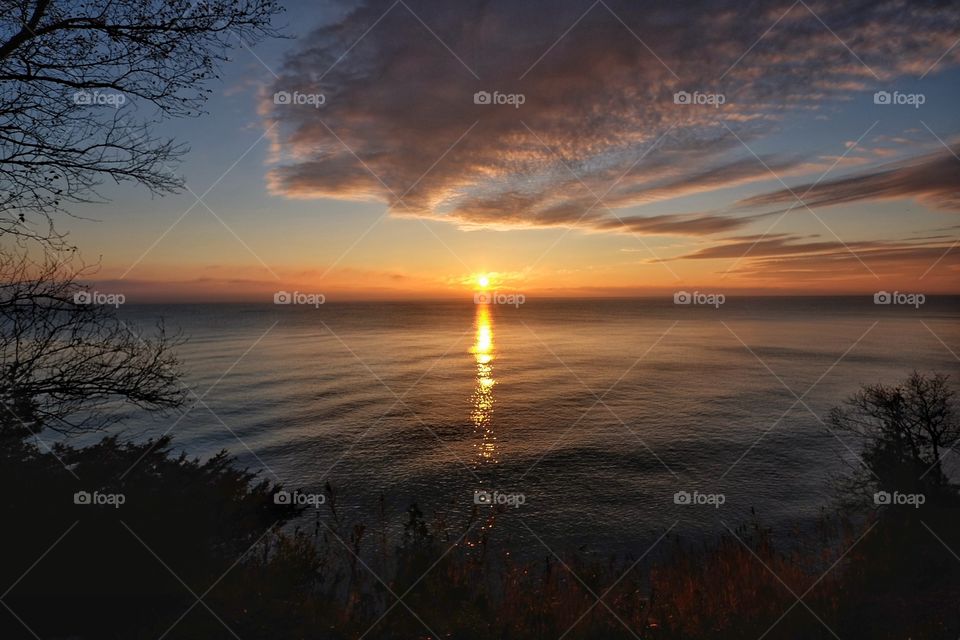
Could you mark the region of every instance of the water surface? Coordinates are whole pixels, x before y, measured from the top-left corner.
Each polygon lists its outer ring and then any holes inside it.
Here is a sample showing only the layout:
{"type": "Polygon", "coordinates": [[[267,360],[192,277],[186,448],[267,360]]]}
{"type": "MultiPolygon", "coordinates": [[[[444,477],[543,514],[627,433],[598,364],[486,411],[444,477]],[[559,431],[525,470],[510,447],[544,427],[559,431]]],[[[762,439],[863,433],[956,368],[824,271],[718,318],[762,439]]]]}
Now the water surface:
{"type": "Polygon", "coordinates": [[[721,308],[674,305],[672,300],[528,300],[522,307],[451,302],[325,304],[321,306],[227,305],[128,306],[120,311],[127,320],[151,325],[159,315],[190,337],[180,351],[190,385],[204,401],[181,417],[131,416],[126,432],[142,437],[170,431],[178,448],[204,457],[226,447],[246,465],[290,486],[318,492],[327,480],[337,488],[342,508],[359,520],[372,521],[379,496],[397,513],[415,500],[426,513],[443,512],[455,520],[471,510],[476,489],[524,494],[525,502],[516,512],[551,547],[635,551],[668,528],[693,535],[712,533],[749,518],[753,508],[764,522],[782,529],[813,519],[834,497],[829,479],[856,462],[854,444],[843,442],[822,423],[828,411],[864,382],[895,382],[915,369],[958,374],[960,304],[956,298],[933,298],[920,308],[874,305],[872,298],[729,298],[721,308]],[[724,494],[723,507],[675,504],[676,491],[724,494]]]}

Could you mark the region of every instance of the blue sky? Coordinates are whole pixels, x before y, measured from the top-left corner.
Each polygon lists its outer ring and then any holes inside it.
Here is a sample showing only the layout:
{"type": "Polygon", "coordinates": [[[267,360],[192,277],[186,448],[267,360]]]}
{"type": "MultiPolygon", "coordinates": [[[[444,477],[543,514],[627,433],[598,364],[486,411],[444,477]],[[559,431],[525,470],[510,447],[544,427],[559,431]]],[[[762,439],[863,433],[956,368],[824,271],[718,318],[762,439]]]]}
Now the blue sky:
{"type": "Polygon", "coordinates": [[[898,287],[937,292],[956,291],[960,160],[955,158],[960,94],[960,18],[956,7],[897,2],[833,4],[795,2],[768,3],[522,3],[377,2],[337,4],[291,3],[277,22],[289,37],[235,49],[200,118],[166,121],[158,131],[190,144],[191,151],[177,168],[198,196],[219,180],[200,205],[190,192],[152,200],[139,188],[104,186],[109,203],[75,206],[72,213],[101,221],[71,220],[71,238],[88,256],[103,256],[99,278],[152,299],[259,299],[276,288],[301,286],[348,297],[456,295],[479,273],[494,273],[500,285],[558,295],[630,295],[701,285],[756,292],[855,292],[898,287]],[[274,104],[277,91],[325,95],[323,106],[274,104]],[[524,96],[522,105],[474,103],[476,91],[524,96]],[[922,106],[875,104],[875,91],[923,98],[922,106]],[[723,95],[723,105],[676,104],[675,94],[723,95]],[[788,191],[817,182],[808,205],[788,191]],[[725,258],[698,258],[706,248],[725,258]]]}

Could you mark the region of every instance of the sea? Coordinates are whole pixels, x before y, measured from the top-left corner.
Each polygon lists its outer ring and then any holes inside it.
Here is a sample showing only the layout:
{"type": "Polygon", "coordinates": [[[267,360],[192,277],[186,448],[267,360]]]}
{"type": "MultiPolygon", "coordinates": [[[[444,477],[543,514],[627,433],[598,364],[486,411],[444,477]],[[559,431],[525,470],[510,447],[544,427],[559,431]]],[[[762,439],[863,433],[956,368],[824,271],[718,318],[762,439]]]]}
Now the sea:
{"type": "MultiPolygon", "coordinates": [[[[304,500],[332,486],[341,520],[371,526],[385,518],[399,526],[414,503],[428,521],[440,518],[455,530],[476,514],[503,513],[502,540],[540,552],[576,550],[618,554],[640,554],[665,533],[697,541],[754,520],[781,533],[812,525],[826,511],[837,509],[840,481],[860,464],[860,444],[832,428],[828,413],[864,384],[895,384],[913,371],[947,373],[960,382],[960,297],[878,300],[873,296],[693,298],[680,305],[673,299],[512,299],[500,296],[478,305],[473,300],[289,304],[125,305],[118,312],[123,321],[149,329],[160,319],[186,339],[177,350],[190,396],[183,410],[163,415],[130,410],[121,426],[123,437],[140,440],[169,433],[174,449],[202,459],[226,449],[238,462],[304,500]]],[[[330,508],[309,503],[306,517],[328,518],[330,508]]],[[[952,474],[959,454],[946,458],[952,474]]]]}

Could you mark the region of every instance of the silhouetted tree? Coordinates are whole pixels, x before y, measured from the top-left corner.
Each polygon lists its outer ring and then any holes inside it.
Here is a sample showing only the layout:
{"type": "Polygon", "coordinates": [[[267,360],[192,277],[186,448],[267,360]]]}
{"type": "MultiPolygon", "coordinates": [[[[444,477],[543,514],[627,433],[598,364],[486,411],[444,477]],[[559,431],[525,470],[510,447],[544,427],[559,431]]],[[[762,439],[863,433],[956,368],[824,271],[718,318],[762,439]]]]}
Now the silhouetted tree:
{"type": "Polygon", "coordinates": [[[901,490],[920,490],[924,487],[942,488],[948,481],[941,464],[943,456],[960,441],[960,424],[948,376],[941,374],[926,375],[915,372],[899,384],[892,386],[880,384],[866,385],[848,399],[843,407],[834,408],[830,415],[830,424],[837,430],[855,435],[862,443],[863,458],[868,470],[861,470],[854,479],[859,485],[874,484],[880,489],[901,490]]]}
{"type": "Polygon", "coordinates": [[[180,188],[183,182],[171,172],[171,166],[186,149],[172,140],[155,136],[150,129],[161,117],[199,114],[208,91],[203,82],[214,76],[229,50],[275,34],[269,21],[281,10],[276,0],[0,0],[0,233],[62,241],[53,228],[52,214],[64,212],[62,204],[97,200],[96,187],[104,180],[133,181],[160,195],[180,188]]]}
{"type": "Polygon", "coordinates": [[[86,267],[57,259],[63,254],[48,254],[42,262],[34,262],[23,252],[0,252],[0,404],[0,423],[5,433],[23,436],[47,428],[64,433],[107,427],[121,416],[117,410],[125,403],[149,409],[168,409],[181,405],[184,395],[177,362],[172,350],[178,339],[167,335],[162,324],[148,335],[118,320],[113,308],[91,301],[89,292],[75,281],[86,267]]]}
{"type": "Polygon", "coordinates": [[[865,506],[855,498],[868,496],[870,529],[847,557],[842,625],[835,628],[840,637],[915,637],[946,638],[955,636],[960,620],[955,604],[960,594],[960,566],[951,550],[960,545],[960,500],[940,461],[960,439],[954,393],[947,375],[914,372],[897,385],[867,384],[830,413],[831,427],[859,439],[864,464],[841,485],[851,506],[865,506]],[[889,501],[894,493],[907,494],[907,502],[889,501]],[[880,500],[877,492],[887,492],[886,500],[880,500]]]}
{"type": "Polygon", "coordinates": [[[183,183],[170,169],[186,148],[152,133],[152,125],[165,116],[198,115],[208,92],[203,83],[214,76],[229,50],[275,34],[270,20],[281,10],[276,0],[0,0],[0,240],[0,339],[0,423],[9,432],[48,428],[66,432],[108,426],[117,414],[111,410],[123,402],[152,409],[173,407],[183,401],[171,340],[160,327],[148,337],[122,323],[109,308],[84,302],[78,279],[90,273],[84,266],[76,268],[53,224],[53,213],[64,212],[63,204],[97,199],[96,187],[104,180],[132,181],[160,194],[177,190],[183,183]]]}

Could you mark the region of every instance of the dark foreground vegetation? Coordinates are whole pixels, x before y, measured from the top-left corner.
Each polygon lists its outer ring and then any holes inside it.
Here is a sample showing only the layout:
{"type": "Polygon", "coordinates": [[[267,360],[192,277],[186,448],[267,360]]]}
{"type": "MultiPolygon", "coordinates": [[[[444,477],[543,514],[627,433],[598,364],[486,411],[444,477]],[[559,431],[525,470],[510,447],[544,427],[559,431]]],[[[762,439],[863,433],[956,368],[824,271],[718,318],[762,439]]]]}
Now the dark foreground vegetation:
{"type": "Polygon", "coordinates": [[[315,520],[299,517],[303,508],[275,504],[274,495],[281,488],[237,468],[225,454],[203,462],[172,455],[170,440],[130,445],[110,437],[89,448],[56,447],[51,453],[41,450],[19,420],[3,419],[0,470],[4,518],[0,637],[9,638],[289,638],[787,638],[956,639],[960,631],[960,502],[937,461],[956,440],[956,417],[945,377],[915,375],[898,387],[868,387],[831,415],[832,425],[861,437],[865,464],[842,486],[843,506],[823,518],[820,533],[781,547],[760,523],[748,523],[703,545],[670,538],[656,562],[642,561],[627,572],[634,559],[604,559],[583,555],[515,562],[496,544],[497,520],[510,515],[485,507],[464,523],[423,515],[414,505],[406,514],[383,514],[373,523],[344,522],[333,489],[315,520]],[[923,494],[923,505],[875,505],[872,492],[923,494]],[[74,504],[76,491],[123,496],[123,504],[74,504]],[[384,522],[402,518],[402,533],[394,535],[384,522]],[[313,523],[296,529],[291,522],[313,523]]]}

